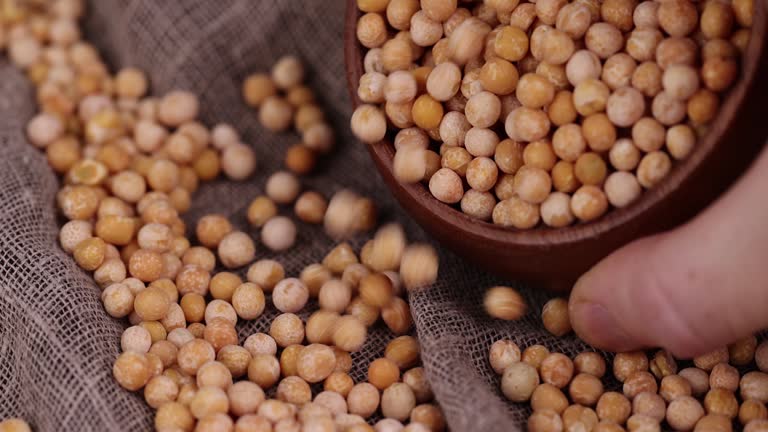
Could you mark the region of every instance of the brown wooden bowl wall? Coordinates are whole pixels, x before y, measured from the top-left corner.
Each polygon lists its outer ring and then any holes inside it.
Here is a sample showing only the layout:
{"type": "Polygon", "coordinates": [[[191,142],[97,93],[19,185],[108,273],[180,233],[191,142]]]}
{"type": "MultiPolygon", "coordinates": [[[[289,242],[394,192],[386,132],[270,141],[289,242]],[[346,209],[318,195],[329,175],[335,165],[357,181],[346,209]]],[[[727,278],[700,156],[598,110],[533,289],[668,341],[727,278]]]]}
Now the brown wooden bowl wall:
{"type": "MultiPolygon", "coordinates": [[[[669,176],[656,187],[645,192],[638,201],[626,208],[611,211],[599,220],[560,229],[541,228],[524,231],[501,227],[474,219],[434,198],[424,184],[403,185],[394,178],[392,166],[394,148],[390,137],[367,148],[386,184],[403,208],[429,233],[442,244],[464,258],[491,272],[511,278],[529,281],[554,290],[567,290],[578,277],[613,251],[638,238],[670,229],[687,221],[714,201],[748,168],[768,139],[768,44],[766,32],[768,26],[768,0],[756,0],[752,39],[743,58],[742,76],[723,103],[720,111],[710,130],[687,160],[676,164],[669,176]]],[[[361,104],[357,94],[359,80],[363,73],[364,49],[356,39],[356,22],[359,15],[355,0],[348,0],[344,40],[347,77],[351,98],[355,107],[361,104]]]]}

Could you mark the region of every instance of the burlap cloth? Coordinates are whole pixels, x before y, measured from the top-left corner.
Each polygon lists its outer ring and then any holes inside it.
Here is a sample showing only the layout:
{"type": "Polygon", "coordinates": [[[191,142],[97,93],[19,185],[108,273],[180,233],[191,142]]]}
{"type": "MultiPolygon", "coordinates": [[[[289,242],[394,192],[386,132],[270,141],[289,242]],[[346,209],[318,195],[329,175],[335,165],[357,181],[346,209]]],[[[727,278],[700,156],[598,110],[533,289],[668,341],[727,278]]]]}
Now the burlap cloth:
{"type": "MultiPolygon", "coordinates": [[[[424,235],[395,204],[377,175],[363,145],[353,140],[348,125],[351,110],[345,81],[342,44],[344,1],[340,0],[91,0],[85,30],[113,66],[135,65],[149,72],[155,95],[178,87],[192,90],[202,98],[202,120],[210,125],[223,120],[234,124],[259,154],[259,175],[245,183],[219,181],[205,185],[195,194],[191,211],[185,217],[189,226],[202,215],[213,211],[227,214],[239,227],[248,230],[244,214],[250,199],[261,192],[266,176],[279,167],[286,148],[299,139],[293,134],[274,135],[260,128],[254,112],[241,102],[240,85],[246,74],[267,69],[281,54],[296,53],[309,65],[309,84],[316,90],[339,136],[337,149],[305,183],[327,195],[347,185],[376,199],[384,220],[396,220],[406,225],[413,239],[424,235]]],[[[112,378],[112,365],[119,352],[119,339],[126,322],[110,318],[102,308],[97,285],[57,245],[58,222],[53,199],[59,185],[43,154],[25,141],[24,126],[35,111],[33,89],[24,76],[4,59],[0,60],[0,419],[15,415],[29,420],[38,431],[128,431],[152,429],[153,414],[140,395],[123,391],[112,378]]],[[[486,355],[492,341],[508,336],[522,347],[537,343],[572,354],[586,348],[573,338],[556,339],[543,332],[538,313],[547,295],[534,289],[522,290],[533,310],[522,322],[506,323],[490,320],[483,312],[481,301],[484,288],[500,282],[443,250],[439,281],[430,291],[410,297],[424,363],[437,398],[453,431],[514,431],[524,424],[529,408],[505,403],[499,389],[499,380],[489,367],[486,355]]],[[[321,259],[334,244],[317,228],[301,225],[297,247],[278,258],[293,276],[305,266],[321,259]]],[[[363,352],[356,354],[353,378],[363,380],[368,362],[381,355],[390,334],[381,327],[373,333],[363,352]]],[[[275,310],[259,319],[239,326],[241,339],[254,332],[266,330],[275,310]]],[[[258,258],[271,257],[265,250],[258,251],[258,258]]]]}

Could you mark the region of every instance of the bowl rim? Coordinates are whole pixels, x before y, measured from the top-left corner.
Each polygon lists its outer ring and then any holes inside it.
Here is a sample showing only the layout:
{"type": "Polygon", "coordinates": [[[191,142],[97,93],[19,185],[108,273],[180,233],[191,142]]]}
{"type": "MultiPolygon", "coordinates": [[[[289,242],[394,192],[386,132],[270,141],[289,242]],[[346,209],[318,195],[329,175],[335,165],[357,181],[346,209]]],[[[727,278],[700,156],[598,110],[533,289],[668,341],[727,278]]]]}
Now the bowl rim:
{"type": "MultiPolygon", "coordinates": [[[[403,195],[418,203],[439,223],[453,228],[476,241],[488,241],[496,244],[503,243],[513,247],[545,249],[551,246],[567,244],[577,244],[585,240],[607,235],[616,229],[634,220],[638,220],[648,216],[692,175],[696,172],[719,144],[719,139],[735,120],[738,114],[738,107],[758,77],[761,61],[760,53],[764,52],[768,43],[768,37],[751,37],[747,48],[741,57],[742,62],[738,81],[728,92],[718,109],[718,115],[703,138],[698,140],[694,151],[683,161],[673,161],[672,171],[658,185],[646,190],[636,202],[624,208],[610,208],[607,214],[593,221],[580,223],[562,228],[549,228],[540,223],[536,229],[524,230],[501,226],[474,218],[435,198],[424,183],[404,184],[394,179],[392,163],[394,147],[389,137],[392,131],[388,131],[388,137],[378,143],[366,144],[381,173],[391,186],[398,189],[396,196],[403,195]]],[[[356,35],[356,22],[362,12],[358,10],[356,0],[347,0],[344,35],[345,65],[348,88],[354,109],[363,104],[357,94],[358,83],[364,72],[363,61],[365,48],[358,41],[356,35]]],[[[768,2],[756,1],[751,35],[765,35],[768,24],[766,17],[768,2]]]]}

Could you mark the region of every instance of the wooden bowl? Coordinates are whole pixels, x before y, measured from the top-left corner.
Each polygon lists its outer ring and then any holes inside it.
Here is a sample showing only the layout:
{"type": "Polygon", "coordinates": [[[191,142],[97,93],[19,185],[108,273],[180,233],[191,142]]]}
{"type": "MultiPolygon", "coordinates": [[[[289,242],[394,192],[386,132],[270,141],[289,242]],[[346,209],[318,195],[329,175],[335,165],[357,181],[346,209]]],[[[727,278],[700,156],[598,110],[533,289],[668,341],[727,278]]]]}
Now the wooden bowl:
{"type": "MultiPolygon", "coordinates": [[[[404,209],[428,232],[442,244],[457,254],[491,272],[514,279],[529,281],[554,290],[567,290],[578,277],[613,251],[638,238],[671,229],[687,221],[714,201],[748,168],[768,138],[768,118],[764,105],[768,104],[768,14],[768,0],[757,0],[751,41],[743,59],[742,76],[723,102],[719,113],[708,134],[697,143],[697,147],[687,160],[675,164],[672,172],[657,186],[647,191],[632,206],[612,211],[596,221],[559,229],[540,228],[526,231],[505,228],[471,218],[460,211],[435,199],[424,184],[401,184],[394,178],[392,164],[394,148],[390,137],[367,148],[386,184],[404,209]]],[[[356,22],[359,15],[355,0],[347,0],[345,39],[346,70],[349,89],[354,106],[361,104],[357,94],[359,80],[363,73],[363,59],[365,50],[356,39],[356,22]]]]}

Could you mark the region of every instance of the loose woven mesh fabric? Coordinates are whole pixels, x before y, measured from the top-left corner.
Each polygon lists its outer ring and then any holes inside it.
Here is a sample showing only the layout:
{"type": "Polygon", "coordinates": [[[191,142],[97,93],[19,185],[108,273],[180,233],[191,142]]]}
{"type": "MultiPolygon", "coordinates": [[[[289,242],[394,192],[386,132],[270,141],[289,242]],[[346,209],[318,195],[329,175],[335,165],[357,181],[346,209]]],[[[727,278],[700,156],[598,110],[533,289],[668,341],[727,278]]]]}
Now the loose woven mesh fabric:
{"type": "MultiPolygon", "coordinates": [[[[246,183],[219,181],[203,185],[194,196],[192,208],[185,218],[189,228],[203,214],[215,212],[227,215],[235,225],[257,237],[259,232],[248,228],[244,215],[250,199],[261,193],[266,177],[280,165],[286,148],[300,139],[294,134],[271,134],[259,126],[255,113],[241,102],[240,85],[246,74],[266,70],[281,54],[296,54],[308,64],[309,85],[317,92],[327,115],[338,133],[337,150],[323,161],[316,174],[303,182],[328,196],[346,186],[374,198],[381,209],[381,219],[404,223],[412,239],[424,239],[424,234],[397,207],[378,178],[362,144],[354,140],[347,125],[351,112],[344,74],[342,41],[344,2],[340,0],[99,0],[90,2],[84,31],[113,67],[133,65],[148,71],[155,95],[176,88],[190,89],[201,97],[201,118],[208,126],[220,121],[232,122],[258,154],[260,168],[257,175],[246,183]]],[[[98,287],[57,244],[58,223],[54,200],[59,185],[43,154],[26,142],[23,127],[35,111],[34,90],[22,74],[5,60],[0,61],[0,365],[0,418],[18,416],[29,420],[37,430],[119,431],[148,430],[152,428],[152,412],[140,395],[122,390],[111,377],[112,365],[119,352],[119,339],[126,322],[108,317],[101,304],[98,287]]],[[[504,323],[489,319],[482,309],[483,289],[501,282],[442,250],[439,282],[430,290],[410,296],[426,372],[452,431],[514,431],[524,424],[529,408],[507,404],[499,392],[499,379],[488,366],[487,355],[491,342],[507,336],[523,347],[538,343],[572,355],[586,348],[574,338],[556,339],[546,335],[536,313],[548,296],[536,290],[520,287],[534,312],[519,323],[504,323]]],[[[284,264],[288,275],[297,275],[304,266],[319,261],[335,244],[318,228],[300,224],[297,246],[278,257],[259,248],[258,258],[276,258],[284,264]]],[[[363,380],[368,362],[382,355],[386,342],[393,336],[382,326],[377,326],[363,350],[355,355],[354,379],[363,380]]],[[[276,312],[271,308],[258,320],[238,325],[241,340],[256,331],[265,331],[276,312]]],[[[352,242],[358,251],[365,239],[361,237],[352,242]]]]}

